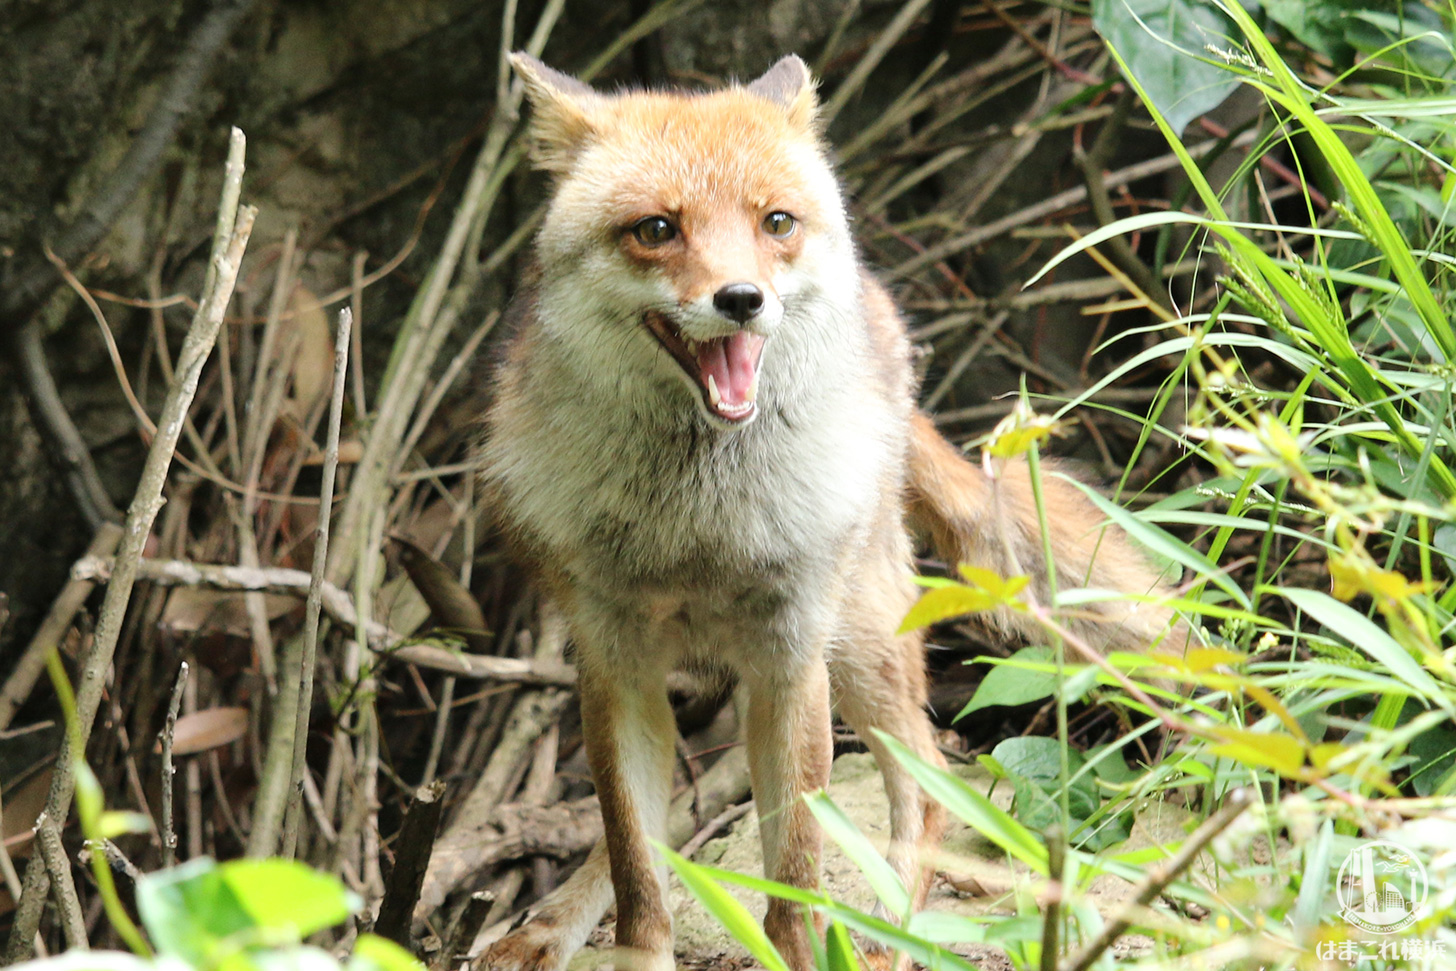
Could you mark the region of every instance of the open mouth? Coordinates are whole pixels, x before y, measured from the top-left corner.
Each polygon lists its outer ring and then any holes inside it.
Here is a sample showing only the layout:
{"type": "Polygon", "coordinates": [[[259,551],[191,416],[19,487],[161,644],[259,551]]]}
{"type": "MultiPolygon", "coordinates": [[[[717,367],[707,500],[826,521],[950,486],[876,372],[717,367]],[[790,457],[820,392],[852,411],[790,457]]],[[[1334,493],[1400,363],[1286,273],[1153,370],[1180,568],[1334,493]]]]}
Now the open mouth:
{"type": "Polygon", "coordinates": [[[742,330],[727,336],[697,342],[686,338],[669,318],[655,311],[648,311],[644,316],[644,323],[661,344],[698,386],[704,403],[712,414],[730,423],[744,423],[755,415],[759,366],[765,337],[742,330]]]}

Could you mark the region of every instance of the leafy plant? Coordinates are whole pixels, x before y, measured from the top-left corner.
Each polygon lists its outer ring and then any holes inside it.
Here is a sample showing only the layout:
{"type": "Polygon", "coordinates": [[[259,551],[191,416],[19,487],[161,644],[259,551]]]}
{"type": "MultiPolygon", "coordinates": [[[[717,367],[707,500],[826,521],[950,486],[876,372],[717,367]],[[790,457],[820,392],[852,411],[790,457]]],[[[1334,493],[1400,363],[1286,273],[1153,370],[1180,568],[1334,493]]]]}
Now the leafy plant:
{"type": "Polygon", "coordinates": [[[279,859],[240,860],[222,863],[202,858],[138,878],[135,891],[142,924],[157,953],[151,956],[112,951],[77,951],[16,966],[30,971],[174,971],[185,967],[199,971],[338,971],[420,971],[423,966],[398,944],[371,934],[360,935],[347,959],[341,960],[321,948],[304,943],[309,935],[344,921],[363,904],[334,877],[314,871],[300,863],[279,859]]]}

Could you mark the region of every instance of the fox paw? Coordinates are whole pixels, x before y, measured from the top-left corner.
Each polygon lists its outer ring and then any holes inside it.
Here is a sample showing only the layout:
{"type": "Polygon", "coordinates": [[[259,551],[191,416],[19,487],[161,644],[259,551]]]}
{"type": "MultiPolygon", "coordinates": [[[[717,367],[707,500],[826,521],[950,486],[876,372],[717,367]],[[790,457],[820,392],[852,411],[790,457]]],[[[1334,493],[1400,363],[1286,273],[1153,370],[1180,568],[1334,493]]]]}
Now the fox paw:
{"type": "Polygon", "coordinates": [[[471,963],[471,971],[562,971],[570,956],[552,927],[530,922],[495,942],[471,963]]]}

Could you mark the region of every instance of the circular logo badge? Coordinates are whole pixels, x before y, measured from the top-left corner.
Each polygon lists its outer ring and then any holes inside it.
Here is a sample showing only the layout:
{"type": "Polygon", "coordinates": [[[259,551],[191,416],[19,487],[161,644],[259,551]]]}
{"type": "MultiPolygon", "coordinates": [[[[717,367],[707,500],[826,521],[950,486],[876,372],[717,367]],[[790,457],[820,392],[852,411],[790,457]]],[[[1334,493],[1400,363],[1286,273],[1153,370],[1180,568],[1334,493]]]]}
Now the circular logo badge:
{"type": "Polygon", "coordinates": [[[1421,862],[1406,847],[1392,841],[1378,840],[1364,843],[1349,853],[1340,868],[1336,884],[1337,896],[1342,909],[1341,916],[1347,923],[1375,934],[1391,934],[1407,928],[1420,917],[1425,905],[1428,889],[1427,875],[1421,862]]]}

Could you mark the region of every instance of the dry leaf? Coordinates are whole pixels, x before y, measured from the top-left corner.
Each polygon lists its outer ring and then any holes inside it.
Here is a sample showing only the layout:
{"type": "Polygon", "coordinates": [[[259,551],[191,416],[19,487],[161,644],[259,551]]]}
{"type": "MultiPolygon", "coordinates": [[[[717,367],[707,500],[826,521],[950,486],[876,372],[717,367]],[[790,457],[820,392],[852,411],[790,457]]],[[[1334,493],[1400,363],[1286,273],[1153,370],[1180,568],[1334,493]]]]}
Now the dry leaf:
{"type": "Polygon", "coordinates": [[[229,744],[243,737],[247,730],[249,713],[246,707],[218,707],[203,710],[178,717],[174,733],[173,753],[177,756],[193,754],[229,744]]]}

